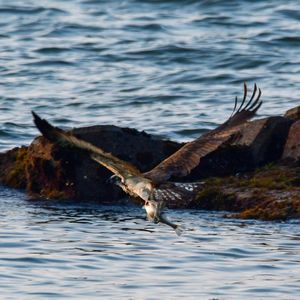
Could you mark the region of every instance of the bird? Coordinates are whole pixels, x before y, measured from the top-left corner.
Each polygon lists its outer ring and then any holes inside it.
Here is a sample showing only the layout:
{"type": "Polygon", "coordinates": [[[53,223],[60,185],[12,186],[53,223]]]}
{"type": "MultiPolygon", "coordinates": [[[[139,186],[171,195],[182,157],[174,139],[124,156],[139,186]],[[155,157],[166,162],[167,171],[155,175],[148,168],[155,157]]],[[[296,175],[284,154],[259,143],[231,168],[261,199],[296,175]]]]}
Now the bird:
{"type": "Polygon", "coordinates": [[[93,161],[94,160],[112,172],[110,181],[120,187],[124,192],[133,197],[141,199],[144,203],[148,219],[157,223],[163,223],[172,227],[179,236],[183,231],[182,226],[173,224],[164,217],[164,212],[165,206],[172,207],[176,203],[180,202],[185,206],[194,199],[203,186],[203,182],[173,182],[171,178],[181,178],[187,176],[200,162],[202,158],[218,149],[224,145],[233,141],[237,138],[240,126],[253,117],[262,104],[261,97],[261,91],[255,83],[251,98],[246,103],[247,95],[247,86],[244,82],[244,93],[242,101],[238,108],[238,100],[236,96],[234,106],[231,116],[226,121],[215,129],[186,144],[173,154],[164,160],[151,170],[147,172],[142,173],[133,165],[120,159],[113,155],[90,143],[78,138],[71,133],[55,127],[32,111],[34,122],[36,126],[45,138],[62,146],[69,146],[85,150],[93,161]]]}

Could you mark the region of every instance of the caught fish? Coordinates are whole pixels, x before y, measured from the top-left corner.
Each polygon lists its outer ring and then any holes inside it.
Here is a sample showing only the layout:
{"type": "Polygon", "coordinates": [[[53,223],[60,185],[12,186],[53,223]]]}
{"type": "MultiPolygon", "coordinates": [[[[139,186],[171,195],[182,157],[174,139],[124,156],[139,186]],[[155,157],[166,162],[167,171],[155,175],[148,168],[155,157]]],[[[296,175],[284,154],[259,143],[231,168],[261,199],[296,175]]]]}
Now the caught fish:
{"type": "Polygon", "coordinates": [[[155,223],[163,223],[173,228],[178,236],[180,236],[184,231],[184,227],[173,223],[166,218],[163,212],[164,207],[165,209],[165,204],[164,202],[146,201],[144,206],[143,207],[146,211],[147,215],[147,219],[155,223]]]}

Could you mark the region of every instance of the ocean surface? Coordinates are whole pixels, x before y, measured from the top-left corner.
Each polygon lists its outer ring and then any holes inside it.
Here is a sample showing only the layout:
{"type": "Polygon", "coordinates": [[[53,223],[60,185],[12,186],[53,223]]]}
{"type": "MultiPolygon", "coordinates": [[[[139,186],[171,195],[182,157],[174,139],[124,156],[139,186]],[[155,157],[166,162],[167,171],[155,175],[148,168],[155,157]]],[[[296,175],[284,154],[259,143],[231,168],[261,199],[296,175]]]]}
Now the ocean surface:
{"type": "MultiPolygon", "coordinates": [[[[283,114],[286,110],[300,104],[300,1],[286,1],[154,0],[116,0],[112,1],[90,0],[0,0],[0,152],[16,146],[28,145],[38,133],[33,125],[30,111],[34,110],[57,125],[66,128],[102,124],[132,127],[169,139],[188,141],[221,124],[231,113],[235,97],[242,98],[244,81],[252,90],[255,81],[262,90],[264,103],[257,117],[283,114]]],[[[225,299],[300,299],[300,221],[265,222],[224,219],[222,213],[195,211],[168,211],[169,217],[187,227],[186,234],[178,239],[169,227],[148,223],[141,208],[121,206],[109,207],[96,204],[77,204],[48,201],[30,201],[24,193],[0,187],[0,299],[225,299]]]]}

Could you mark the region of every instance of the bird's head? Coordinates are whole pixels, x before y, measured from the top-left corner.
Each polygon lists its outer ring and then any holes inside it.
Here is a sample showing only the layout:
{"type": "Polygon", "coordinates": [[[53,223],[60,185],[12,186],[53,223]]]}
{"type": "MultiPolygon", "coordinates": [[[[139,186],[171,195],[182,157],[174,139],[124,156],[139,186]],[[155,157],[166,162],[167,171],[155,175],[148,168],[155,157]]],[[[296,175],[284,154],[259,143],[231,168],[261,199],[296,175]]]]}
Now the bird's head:
{"type": "Polygon", "coordinates": [[[143,208],[148,212],[156,210],[157,206],[156,202],[150,201],[145,201],[145,203],[142,208],[143,208]]]}
{"type": "Polygon", "coordinates": [[[160,210],[158,210],[158,207],[157,202],[151,201],[145,201],[145,203],[143,207],[146,211],[148,220],[156,222],[158,221],[157,218],[157,217],[160,212],[160,210]]]}

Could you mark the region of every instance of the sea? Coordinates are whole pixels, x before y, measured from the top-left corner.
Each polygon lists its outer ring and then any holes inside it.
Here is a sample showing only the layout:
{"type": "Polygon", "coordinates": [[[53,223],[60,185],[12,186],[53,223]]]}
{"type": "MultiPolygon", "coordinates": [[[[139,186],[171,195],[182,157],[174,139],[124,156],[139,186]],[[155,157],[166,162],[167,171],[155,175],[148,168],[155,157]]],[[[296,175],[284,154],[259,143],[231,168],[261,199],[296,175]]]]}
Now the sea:
{"type": "MultiPolygon", "coordinates": [[[[295,0],[280,1],[236,0],[49,0],[0,0],[0,152],[22,145],[29,145],[38,132],[33,124],[31,114],[32,109],[58,127],[69,128],[105,124],[135,128],[165,139],[180,141],[190,141],[225,121],[231,115],[235,99],[242,100],[244,82],[248,87],[250,99],[255,83],[261,89],[263,104],[258,113],[257,118],[284,114],[286,110],[300,105],[300,2],[295,0]]],[[[76,202],[41,199],[33,201],[24,192],[0,186],[0,299],[197,299],[212,300],[251,299],[271,299],[300,300],[300,220],[270,222],[224,218],[225,212],[211,212],[195,210],[168,210],[168,218],[186,227],[184,235],[178,238],[169,226],[147,222],[143,209],[132,205],[105,206],[100,203],[76,202]]]]}

